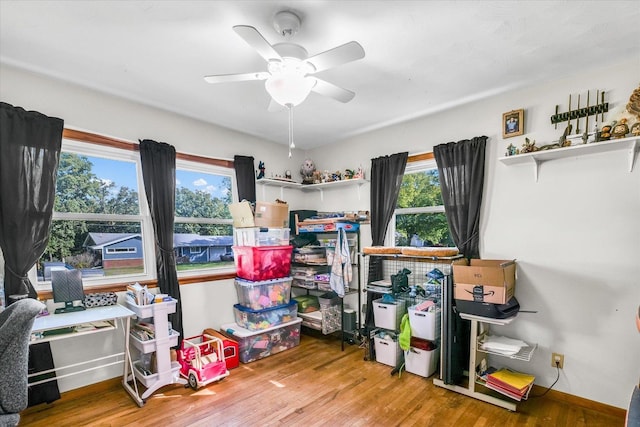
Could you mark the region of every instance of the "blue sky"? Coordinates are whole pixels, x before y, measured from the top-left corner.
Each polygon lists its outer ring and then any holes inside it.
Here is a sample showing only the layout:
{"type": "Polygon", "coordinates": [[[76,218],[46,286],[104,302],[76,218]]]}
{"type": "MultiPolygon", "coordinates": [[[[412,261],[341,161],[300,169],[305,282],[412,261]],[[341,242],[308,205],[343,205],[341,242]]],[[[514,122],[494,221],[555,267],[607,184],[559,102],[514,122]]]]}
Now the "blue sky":
{"type": "MultiPolygon", "coordinates": [[[[95,175],[102,180],[106,180],[115,183],[117,187],[115,192],[122,186],[128,187],[137,191],[136,179],[136,171],[135,164],[131,162],[107,159],[98,157],[87,156],[93,165],[92,171],[95,175]]],[[[222,185],[223,177],[207,173],[182,170],[177,170],[176,183],[176,187],[185,187],[193,191],[199,190],[208,192],[213,197],[221,198],[225,196],[227,190],[222,185]]]]}

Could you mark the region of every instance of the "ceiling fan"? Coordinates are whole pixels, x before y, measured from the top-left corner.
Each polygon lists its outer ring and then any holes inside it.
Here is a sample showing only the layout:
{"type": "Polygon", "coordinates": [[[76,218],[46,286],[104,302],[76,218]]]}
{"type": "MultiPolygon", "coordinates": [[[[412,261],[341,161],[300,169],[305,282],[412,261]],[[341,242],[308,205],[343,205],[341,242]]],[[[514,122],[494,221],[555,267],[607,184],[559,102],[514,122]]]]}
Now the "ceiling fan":
{"type": "MultiPolygon", "coordinates": [[[[257,29],[251,26],[237,25],[232,28],[246,42],[267,62],[267,71],[262,71],[237,74],[212,75],[203,77],[207,83],[221,83],[260,80],[265,80],[265,88],[272,98],[269,110],[274,111],[284,106],[290,108],[303,102],[311,91],[337,100],[344,103],[349,102],[355,96],[354,92],[337,86],[315,76],[316,73],[363,58],[365,54],[364,50],[359,43],[352,41],[342,45],[310,57],[307,52],[302,46],[288,42],[284,42],[271,45],[261,34],[257,29]]],[[[274,16],[274,29],[287,39],[293,37],[300,27],[300,18],[291,11],[281,11],[274,16]]]]}

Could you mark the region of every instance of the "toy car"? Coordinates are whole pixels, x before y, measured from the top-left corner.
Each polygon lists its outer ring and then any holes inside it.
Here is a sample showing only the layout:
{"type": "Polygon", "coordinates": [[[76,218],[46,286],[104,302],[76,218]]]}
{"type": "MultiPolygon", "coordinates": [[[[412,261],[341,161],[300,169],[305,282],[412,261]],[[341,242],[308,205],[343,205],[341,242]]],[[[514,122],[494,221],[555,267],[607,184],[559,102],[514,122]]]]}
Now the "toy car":
{"type": "Polygon", "coordinates": [[[180,375],[188,380],[188,384],[195,390],[212,382],[219,381],[230,375],[225,363],[222,339],[205,334],[196,336],[183,339],[181,347],[177,352],[177,360],[180,365],[180,375]]]}

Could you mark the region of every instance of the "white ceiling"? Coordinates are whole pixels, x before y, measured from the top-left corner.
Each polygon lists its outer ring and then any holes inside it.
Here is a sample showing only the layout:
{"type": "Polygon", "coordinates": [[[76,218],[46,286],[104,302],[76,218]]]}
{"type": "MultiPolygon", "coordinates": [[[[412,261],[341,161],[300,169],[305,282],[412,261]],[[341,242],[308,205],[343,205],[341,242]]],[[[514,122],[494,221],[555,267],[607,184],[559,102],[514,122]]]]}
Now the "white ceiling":
{"type": "Polygon", "coordinates": [[[311,56],[355,39],[365,50],[366,58],[318,73],[321,78],[357,93],[351,102],[344,104],[314,93],[295,110],[294,129],[296,145],[304,149],[336,142],[346,137],[446,109],[520,87],[633,57],[640,61],[640,1],[212,1],[26,1],[0,0],[0,61],[284,144],[288,136],[286,111],[268,113],[269,97],[261,80],[213,85],[203,82],[204,75],[266,71],[266,62],[231,29],[235,24],[255,27],[272,45],[283,40],[272,27],[273,15],[282,9],[293,10],[303,19],[301,29],[292,41],[305,47],[311,56]]]}

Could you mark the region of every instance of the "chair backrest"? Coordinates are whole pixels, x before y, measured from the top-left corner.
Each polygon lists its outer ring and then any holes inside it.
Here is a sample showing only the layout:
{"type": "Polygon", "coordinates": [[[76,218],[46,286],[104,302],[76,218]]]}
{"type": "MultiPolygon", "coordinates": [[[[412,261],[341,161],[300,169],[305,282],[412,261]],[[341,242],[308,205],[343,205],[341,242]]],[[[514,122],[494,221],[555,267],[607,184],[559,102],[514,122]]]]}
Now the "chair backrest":
{"type": "Polygon", "coordinates": [[[0,313],[0,365],[0,417],[6,414],[17,414],[28,406],[28,386],[27,382],[28,368],[28,355],[31,330],[37,314],[45,308],[44,304],[34,299],[26,298],[13,303],[0,313]]]}

